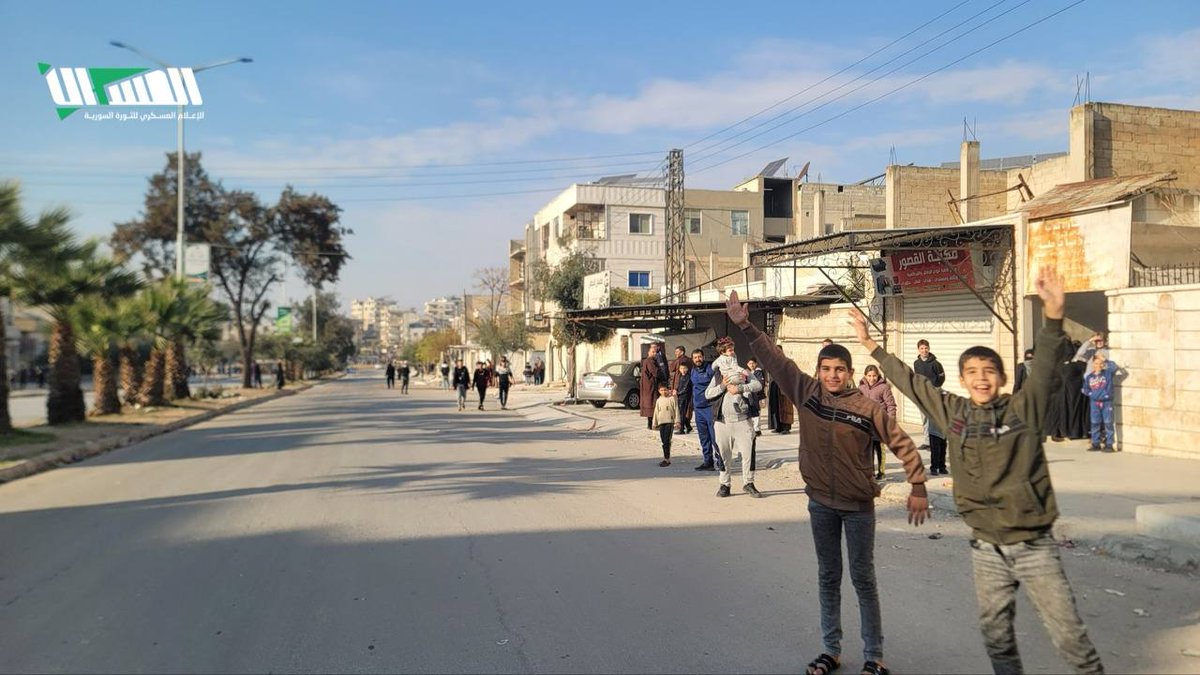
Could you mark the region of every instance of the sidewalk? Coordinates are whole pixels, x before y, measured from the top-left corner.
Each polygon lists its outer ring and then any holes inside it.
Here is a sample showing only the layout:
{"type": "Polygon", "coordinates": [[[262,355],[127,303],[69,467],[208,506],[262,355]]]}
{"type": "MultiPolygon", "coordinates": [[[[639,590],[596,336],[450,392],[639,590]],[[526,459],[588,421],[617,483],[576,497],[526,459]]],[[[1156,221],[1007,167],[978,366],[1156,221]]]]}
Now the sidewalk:
{"type": "MultiPolygon", "coordinates": [[[[1046,450],[1060,515],[1055,527],[1056,538],[1081,546],[1093,546],[1098,552],[1181,570],[1200,570],[1200,542],[1189,534],[1173,542],[1144,536],[1138,525],[1138,506],[1177,505],[1154,515],[1156,520],[1171,518],[1176,522],[1171,531],[1190,533],[1200,511],[1200,461],[1135,454],[1087,452],[1088,441],[1046,442],[1046,450]]],[[[566,416],[595,420],[597,429],[610,429],[634,435],[645,434],[648,441],[657,442],[657,434],[645,429],[645,420],[635,411],[611,403],[601,410],[588,404],[555,406],[551,403],[564,400],[565,389],[514,388],[513,407],[532,419],[549,422],[560,421],[566,416]]],[[[758,470],[796,470],[798,437],[795,427],[789,435],[776,435],[765,428],[765,415],[763,433],[757,440],[758,470]]],[[[883,499],[903,501],[908,495],[900,464],[893,455],[888,455],[883,499]]],[[[952,476],[931,478],[927,485],[932,508],[953,514],[952,476]]],[[[699,463],[699,443],[695,433],[674,436],[673,456],[683,459],[690,454],[699,463]]],[[[923,441],[919,425],[901,425],[919,445],[923,441]]],[[[928,467],[928,450],[920,452],[928,467]]],[[[1148,521],[1145,509],[1141,520],[1148,521]]]]}

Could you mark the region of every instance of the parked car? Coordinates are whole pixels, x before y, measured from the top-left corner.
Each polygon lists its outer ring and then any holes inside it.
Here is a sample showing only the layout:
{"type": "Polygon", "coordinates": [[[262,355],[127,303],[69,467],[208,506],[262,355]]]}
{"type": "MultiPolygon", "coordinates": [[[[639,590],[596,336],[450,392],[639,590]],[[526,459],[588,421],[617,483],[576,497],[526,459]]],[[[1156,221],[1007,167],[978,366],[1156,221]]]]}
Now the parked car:
{"type": "Polygon", "coordinates": [[[640,404],[639,384],[640,372],[640,363],[633,361],[621,361],[607,364],[596,371],[583,374],[577,384],[577,399],[589,401],[595,407],[602,408],[609,402],[623,403],[627,409],[637,409],[640,404]]]}

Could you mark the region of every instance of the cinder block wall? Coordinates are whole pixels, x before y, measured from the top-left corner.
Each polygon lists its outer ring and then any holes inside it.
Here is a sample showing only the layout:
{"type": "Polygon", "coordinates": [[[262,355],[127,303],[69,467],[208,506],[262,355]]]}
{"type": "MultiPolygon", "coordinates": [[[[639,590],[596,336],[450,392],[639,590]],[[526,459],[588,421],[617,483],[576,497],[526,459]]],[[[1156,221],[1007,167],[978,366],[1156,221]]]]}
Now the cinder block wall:
{"type": "Polygon", "coordinates": [[[1200,188],[1200,111],[1177,110],[1105,103],[1092,103],[1072,109],[1072,133],[1076,128],[1076,118],[1090,116],[1093,154],[1093,178],[1100,178],[1172,170],[1178,172],[1177,187],[1200,188]]]}
{"type": "MultiPolygon", "coordinates": [[[[959,169],[892,165],[886,169],[886,221],[889,229],[957,224],[948,205],[951,193],[956,199],[960,197],[959,169]]],[[[994,171],[980,171],[980,194],[997,192],[1008,187],[1008,170],[994,171]]],[[[986,219],[1007,213],[1007,196],[1003,193],[979,200],[979,219],[986,219]]]]}
{"type": "Polygon", "coordinates": [[[1126,289],[1108,292],[1111,357],[1123,370],[1116,381],[1115,408],[1118,442],[1124,451],[1200,460],[1200,449],[1196,442],[1200,428],[1200,285],[1144,289],[1126,289]]]}

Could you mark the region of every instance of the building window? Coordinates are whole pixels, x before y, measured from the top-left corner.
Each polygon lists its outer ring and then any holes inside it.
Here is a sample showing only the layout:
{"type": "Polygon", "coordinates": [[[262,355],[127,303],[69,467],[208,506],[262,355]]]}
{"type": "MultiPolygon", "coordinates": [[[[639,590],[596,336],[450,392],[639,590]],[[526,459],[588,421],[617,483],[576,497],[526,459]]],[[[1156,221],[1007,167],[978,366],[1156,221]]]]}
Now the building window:
{"type": "Polygon", "coordinates": [[[542,226],[541,235],[542,253],[548,251],[549,247],[550,226],[548,222],[542,226]]]}
{"type": "Polygon", "coordinates": [[[630,234],[641,234],[648,235],[652,233],[653,227],[653,214],[629,213],[629,230],[630,234]]]}
{"type": "Polygon", "coordinates": [[[699,235],[702,233],[701,226],[701,212],[698,210],[685,210],[684,218],[686,225],[686,232],[690,235],[699,235]]]}
{"type": "Polygon", "coordinates": [[[744,236],[748,235],[749,225],[749,211],[741,210],[733,210],[730,215],[731,228],[734,236],[744,236]]]}
{"type": "Polygon", "coordinates": [[[648,271],[630,271],[628,274],[628,286],[631,288],[651,288],[651,273],[648,271]]]}
{"type": "Polygon", "coordinates": [[[825,223],[823,227],[823,235],[829,235],[835,233],[834,227],[834,223],[825,223]]]}
{"type": "Polygon", "coordinates": [[[554,217],[553,222],[554,230],[556,238],[562,238],[562,231],[560,219],[559,217],[554,217]]]}

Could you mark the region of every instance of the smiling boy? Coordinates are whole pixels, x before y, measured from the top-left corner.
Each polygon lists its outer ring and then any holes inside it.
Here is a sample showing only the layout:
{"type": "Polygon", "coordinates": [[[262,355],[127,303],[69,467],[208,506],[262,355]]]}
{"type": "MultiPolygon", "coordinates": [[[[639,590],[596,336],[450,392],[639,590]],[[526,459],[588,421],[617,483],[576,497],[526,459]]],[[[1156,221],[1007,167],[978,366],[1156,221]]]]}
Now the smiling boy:
{"type": "Polygon", "coordinates": [[[968,348],[959,358],[960,382],[970,398],[945,393],[880,347],[870,336],[866,320],[860,312],[851,311],[851,323],[861,344],[873,354],[888,380],[919,407],[931,422],[946,432],[951,463],[955,465],[953,491],[957,509],[972,532],[972,556],[981,630],[995,673],[1023,673],[1014,627],[1016,589],[1023,584],[1061,657],[1078,673],[1103,673],[1103,666],[1079,616],[1051,529],[1058,513],[1043,446],[1043,427],[1049,405],[1055,351],[1063,336],[1064,282],[1054,269],[1042,267],[1035,284],[1044,306],[1045,324],[1037,338],[1033,367],[1023,388],[1014,395],[1000,394],[1006,383],[1004,364],[997,352],[984,346],[968,348]]]}
{"type": "Polygon", "coordinates": [[[750,322],[747,310],[733,290],[727,302],[727,315],[742,331],[755,354],[799,412],[799,466],[808,499],[810,523],[817,559],[823,652],[808,664],[807,675],[827,675],[840,666],[842,629],[840,621],[843,531],[850,575],[859,603],[864,662],[861,672],[868,675],[888,675],[883,660],[882,620],[874,566],[875,514],[874,501],[881,491],[873,475],[874,454],[872,441],[883,441],[902,462],[912,491],[907,504],[909,522],[917,526],[924,522],[928,507],[925,486],[925,472],[916,446],[881,405],[863,395],[853,384],[852,355],[844,346],[833,343],[823,346],[817,358],[816,379],[806,374],[750,322]]]}

